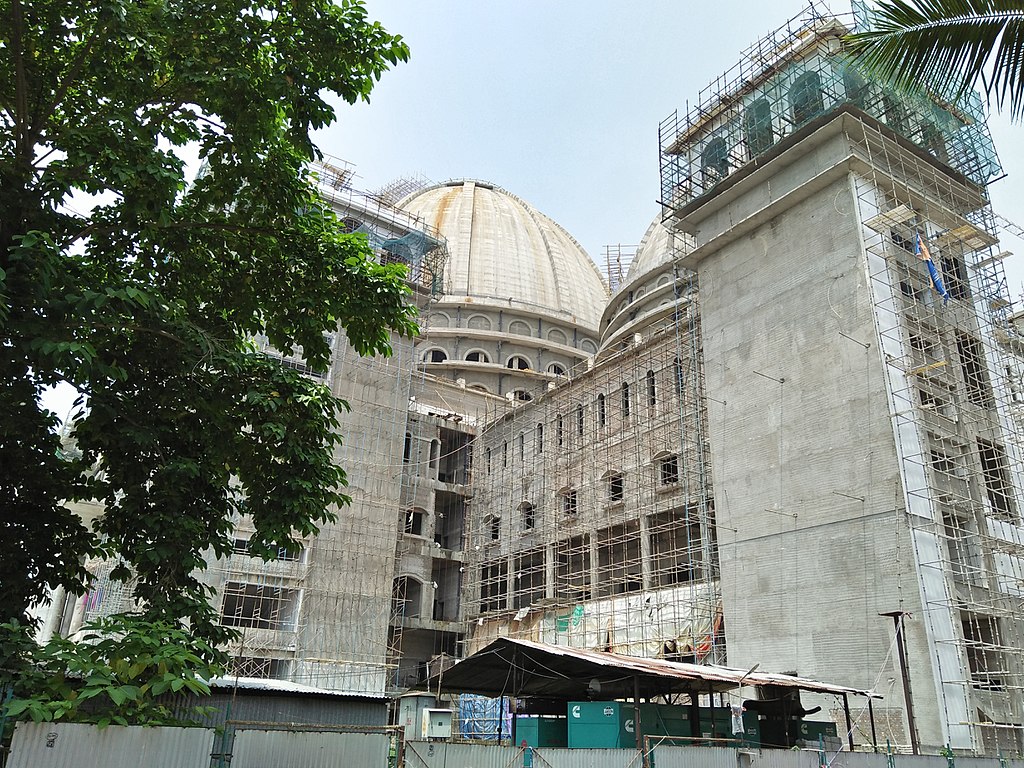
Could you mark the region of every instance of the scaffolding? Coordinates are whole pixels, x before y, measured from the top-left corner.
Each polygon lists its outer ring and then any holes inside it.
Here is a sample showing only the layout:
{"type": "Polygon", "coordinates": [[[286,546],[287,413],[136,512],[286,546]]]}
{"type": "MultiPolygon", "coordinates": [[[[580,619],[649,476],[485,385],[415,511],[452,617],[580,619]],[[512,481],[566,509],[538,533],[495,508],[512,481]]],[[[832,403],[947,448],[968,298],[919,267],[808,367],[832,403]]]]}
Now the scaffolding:
{"type": "Polygon", "coordinates": [[[843,36],[868,24],[864,4],[855,4],[856,14],[834,15],[813,2],[807,9],[746,50],[737,65],[713,81],[683,113],[676,111],[659,125],[662,200],[667,213],[678,210],[727,181],[739,168],[748,174],[771,160],[780,142],[791,136],[812,131],[817,121],[843,107],[868,113],[969,180],[984,185],[1001,171],[987,127],[980,95],[972,94],[954,105],[926,93],[911,95],[896,92],[872,82],[850,62],[843,52],[843,36]]]}
{"type": "Polygon", "coordinates": [[[397,201],[406,195],[426,186],[426,181],[418,179],[400,179],[374,193],[359,190],[352,184],[356,176],[353,165],[336,158],[329,158],[313,168],[320,193],[340,217],[346,231],[364,234],[381,263],[400,263],[406,265],[410,284],[428,293],[433,298],[444,292],[444,269],[448,254],[446,241],[436,229],[419,218],[397,207],[397,201]]]}
{"type": "Polygon", "coordinates": [[[840,130],[851,152],[840,160],[849,170],[869,280],[870,302],[882,355],[901,489],[891,536],[911,542],[915,573],[898,575],[900,588],[922,602],[943,730],[953,747],[998,754],[1024,751],[1024,541],[1020,420],[1024,346],[1007,290],[1000,238],[1020,231],[992,214],[984,186],[1001,172],[977,93],[954,104],[933,93],[898,94],[864,76],[843,55],[843,36],[870,23],[865,5],[855,2],[853,15],[836,16],[814,4],[746,51],[739,64],[702,91],[695,104],[663,121],[659,129],[663,210],[666,221],[679,221],[711,199],[759,173],[772,185],[772,160],[845,114],[840,130]]]}
{"type": "MultiPolygon", "coordinates": [[[[265,338],[256,338],[258,349],[307,375],[321,379],[351,407],[339,416],[344,443],[336,449],[336,462],[346,470],[352,504],[336,511],[337,521],[322,525],[319,534],[304,541],[303,551],[267,562],[248,553],[248,541],[254,529],[246,517],[236,519],[232,554],[212,564],[204,577],[215,590],[222,623],[238,631],[238,639],[229,645],[233,675],[285,679],[317,687],[377,695],[392,689],[402,642],[401,630],[395,632],[396,548],[403,517],[402,479],[405,467],[400,458],[416,366],[411,339],[392,339],[393,355],[361,358],[340,332],[327,338],[332,348],[330,369],[322,374],[308,369],[300,348],[284,352],[271,348],[265,338]]],[[[350,232],[363,232],[381,263],[397,261],[409,266],[409,281],[416,290],[414,300],[422,307],[442,290],[447,247],[444,239],[420,220],[352,187],[355,176],[352,166],[333,159],[315,169],[320,191],[350,232]]]]}
{"type": "Polygon", "coordinates": [[[462,600],[471,625],[465,653],[475,652],[499,635],[518,637],[544,642],[692,662],[723,663],[725,659],[709,454],[704,425],[706,413],[695,275],[670,265],[647,277],[652,284],[626,288],[611,301],[627,300],[623,313],[640,318],[634,335],[569,373],[565,381],[535,400],[495,413],[477,439],[473,509],[467,534],[469,554],[462,600]],[[661,321],[646,321],[637,313],[653,290],[661,290],[661,321]]]}
{"type": "Polygon", "coordinates": [[[866,123],[853,145],[867,163],[855,181],[880,338],[887,362],[886,371],[904,481],[907,511],[931,635],[935,639],[944,714],[950,731],[974,740],[973,748],[990,753],[1020,753],[1024,746],[1021,706],[1024,687],[1024,528],[1021,524],[1021,443],[1015,416],[1019,409],[1022,369],[1020,333],[1014,323],[1003,263],[1008,254],[999,247],[1001,234],[983,188],[966,182],[887,138],[879,126],[866,123]],[[939,280],[930,277],[925,253],[937,269],[939,280]]]}
{"type": "Polygon", "coordinates": [[[604,271],[606,283],[610,292],[615,293],[626,280],[630,266],[636,254],[638,246],[617,244],[615,245],[605,245],[604,250],[604,271]]]}

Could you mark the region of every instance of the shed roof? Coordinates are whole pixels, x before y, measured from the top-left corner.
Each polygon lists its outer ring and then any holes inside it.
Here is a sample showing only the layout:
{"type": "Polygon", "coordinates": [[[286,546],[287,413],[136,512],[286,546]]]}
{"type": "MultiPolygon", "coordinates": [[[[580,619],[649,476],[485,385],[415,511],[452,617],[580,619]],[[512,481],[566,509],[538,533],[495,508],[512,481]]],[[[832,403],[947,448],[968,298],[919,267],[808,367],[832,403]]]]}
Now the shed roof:
{"type": "Polygon", "coordinates": [[[871,691],[817,681],[796,676],[627,656],[607,652],[550,645],[520,639],[500,638],[476,653],[426,681],[425,685],[434,691],[474,693],[489,696],[543,697],[570,700],[586,699],[594,693],[596,680],[602,698],[631,698],[637,685],[641,697],[691,692],[726,691],[745,685],[786,687],[818,693],[845,694],[882,698],[871,691]]]}

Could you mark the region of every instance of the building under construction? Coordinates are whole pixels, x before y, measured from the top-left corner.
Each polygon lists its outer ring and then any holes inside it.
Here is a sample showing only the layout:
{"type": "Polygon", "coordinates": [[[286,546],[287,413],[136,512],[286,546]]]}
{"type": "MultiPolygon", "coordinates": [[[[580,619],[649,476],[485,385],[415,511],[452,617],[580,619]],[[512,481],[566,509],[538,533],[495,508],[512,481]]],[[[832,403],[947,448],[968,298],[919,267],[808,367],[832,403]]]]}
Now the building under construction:
{"type": "MultiPolygon", "coordinates": [[[[423,335],[414,343],[397,338],[391,359],[359,359],[338,335],[328,383],[352,405],[338,459],[347,469],[353,503],[295,559],[266,563],[247,556],[245,520],[238,521],[236,554],[211,570],[225,624],[238,628],[237,673],[365,694],[397,693],[499,637],[825,679],[885,696],[873,714],[879,737],[907,749],[996,755],[1024,752],[1024,500],[1019,433],[1024,352],[1003,277],[1002,229],[989,206],[986,184],[1000,171],[977,97],[953,105],[934,95],[899,96],[865,77],[844,58],[842,37],[865,19],[820,13],[814,6],[745,52],[739,64],[660,125],[662,208],[638,246],[607,250],[607,282],[577,242],[551,219],[500,187],[479,181],[399,185],[376,197],[353,193],[349,169],[326,169],[323,190],[353,230],[365,232],[382,258],[408,262],[421,311],[423,335]]],[[[816,701],[845,729],[840,702],[816,701]]],[[[868,735],[868,714],[854,710],[853,727],[868,735]]],[[[103,610],[87,596],[74,613],[103,610]]],[[[301,367],[300,349],[282,360],[301,367]]]]}

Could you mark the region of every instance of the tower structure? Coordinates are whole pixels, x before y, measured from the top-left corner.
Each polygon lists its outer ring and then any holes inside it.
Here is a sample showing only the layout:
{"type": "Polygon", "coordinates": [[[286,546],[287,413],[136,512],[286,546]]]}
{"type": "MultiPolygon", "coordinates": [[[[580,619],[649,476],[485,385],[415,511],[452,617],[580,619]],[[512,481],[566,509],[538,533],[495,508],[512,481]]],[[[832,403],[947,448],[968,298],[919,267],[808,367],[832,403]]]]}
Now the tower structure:
{"type": "Polygon", "coordinates": [[[661,126],[662,191],[668,228],[693,236],[693,246],[676,261],[697,274],[708,403],[706,427],[711,450],[727,648],[731,665],[759,664],[837,679],[887,694],[884,726],[899,742],[991,753],[1021,750],[1023,658],[1020,459],[1009,407],[1017,364],[996,340],[1013,334],[986,184],[999,170],[978,100],[953,105],[926,94],[907,99],[869,81],[842,56],[842,38],[854,23],[810,11],[753,47],[734,70],[715,81],[686,115],[674,115],[661,126]],[[891,614],[900,617],[907,651],[906,677],[901,674],[891,614]]]}

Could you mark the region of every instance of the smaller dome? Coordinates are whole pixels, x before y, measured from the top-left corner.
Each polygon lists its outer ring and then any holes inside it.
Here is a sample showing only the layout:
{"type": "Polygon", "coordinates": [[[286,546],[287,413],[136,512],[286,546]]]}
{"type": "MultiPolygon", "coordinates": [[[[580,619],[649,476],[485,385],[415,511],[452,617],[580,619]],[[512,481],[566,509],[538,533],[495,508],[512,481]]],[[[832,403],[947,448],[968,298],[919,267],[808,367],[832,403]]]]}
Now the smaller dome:
{"type": "Polygon", "coordinates": [[[663,223],[659,214],[651,223],[644,235],[629,268],[625,282],[629,282],[670,262],[673,257],[673,246],[672,237],[663,223]]]}

